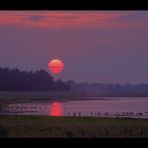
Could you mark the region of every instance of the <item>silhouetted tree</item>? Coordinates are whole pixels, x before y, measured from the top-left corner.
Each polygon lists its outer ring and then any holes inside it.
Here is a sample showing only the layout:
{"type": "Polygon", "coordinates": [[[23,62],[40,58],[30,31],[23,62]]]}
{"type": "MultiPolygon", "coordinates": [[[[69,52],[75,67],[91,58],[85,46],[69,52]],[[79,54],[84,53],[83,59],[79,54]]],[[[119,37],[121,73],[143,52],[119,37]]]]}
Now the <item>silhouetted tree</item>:
{"type": "Polygon", "coordinates": [[[4,68],[0,68],[0,91],[52,91],[58,90],[63,91],[63,90],[65,91],[70,89],[68,85],[69,84],[64,83],[62,80],[55,82],[53,78],[49,73],[44,70],[40,70],[35,72],[32,71],[28,72],[24,71],[20,71],[20,70],[16,68],[14,69],[4,68]]]}

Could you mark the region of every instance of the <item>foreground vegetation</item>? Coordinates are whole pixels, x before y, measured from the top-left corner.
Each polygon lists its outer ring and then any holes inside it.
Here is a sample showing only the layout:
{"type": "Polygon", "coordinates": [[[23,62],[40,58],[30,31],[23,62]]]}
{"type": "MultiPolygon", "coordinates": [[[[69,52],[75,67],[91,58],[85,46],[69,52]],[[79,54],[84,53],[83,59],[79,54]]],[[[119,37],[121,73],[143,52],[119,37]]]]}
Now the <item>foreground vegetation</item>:
{"type": "Polygon", "coordinates": [[[112,138],[118,137],[116,138],[132,138],[136,137],[140,138],[144,137],[148,138],[148,119],[120,119],[106,118],[76,117],[60,117],[38,116],[18,116],[14,115],[16,116],[0,116],[0,137],[17,138],[36,137],[45,138],[43,137],[52,138],[103,138],[107,137],[112,138]]]}

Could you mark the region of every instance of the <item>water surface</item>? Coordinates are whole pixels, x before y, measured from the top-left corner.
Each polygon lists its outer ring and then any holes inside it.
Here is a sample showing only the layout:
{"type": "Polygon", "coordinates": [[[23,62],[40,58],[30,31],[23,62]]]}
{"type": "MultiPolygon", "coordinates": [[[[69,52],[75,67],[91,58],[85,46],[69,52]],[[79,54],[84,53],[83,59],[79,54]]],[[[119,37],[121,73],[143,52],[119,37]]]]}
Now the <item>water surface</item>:
{"type": "Polygon", "coordinates": [[[141,112],[143,117],[147,117],[148,115],[148,97],[134,97],[136,98],[128,97],[117,97],[115,98],[111,97],[107,97],[102,99],[98,100],[91,98],[88,100],[65,101],[63,102],[59,100],[59,101],[54,100],[56,101],[50,102],[52,101],[47,102],[33,103],[22,103],[12,104],[8,105],[5,109],[5,113],[4,111],[3,114],[28,115],[40,115],[59,116],[122,116],[139,116],[141,112]]]}

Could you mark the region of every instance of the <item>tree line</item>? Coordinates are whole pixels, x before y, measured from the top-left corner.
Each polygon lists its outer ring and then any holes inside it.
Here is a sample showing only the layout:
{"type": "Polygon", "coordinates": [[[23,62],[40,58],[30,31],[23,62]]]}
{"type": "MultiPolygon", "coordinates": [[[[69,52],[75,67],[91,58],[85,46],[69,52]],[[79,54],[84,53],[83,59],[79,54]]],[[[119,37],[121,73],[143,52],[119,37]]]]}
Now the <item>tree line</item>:
{"type": "Polygon", "coordinates": [[[11,69],[6,67],[7,68],[0,68],[0,91],[66,91],[70,90],[70,89],[69,85],[65,83],[61,80],[60,79],[56,81],[54,79],[49,73],[44,70],[34,71],[36,72],[31,71],[29,72],[25,71],[21,71],[17,68],[15,68],[11,69]]]}
{"type": "Polygon", "coordinates": [[[21,71],[17,68],[15,68],[11,69],[7,67],[5,68],[0,68],[0,91],[65,91],[80,92],[86,94],[100,95],[111,96],[127,96],[125,95],[129,96],[134,94],[141,96],[148,96],[148,84],[144,83],[139,84],[135,84],[125,83],[127,84],[113,83],[108,84],[100,83],[88,83],[86,82],[78,83],[73,80],[70,80],[65,82],[60,79],[58,80],[54,80],[54,79],[47,71],[43,70],[35,71],[36,72],[31,71],[27,72],[28,71],[21,71]]]}

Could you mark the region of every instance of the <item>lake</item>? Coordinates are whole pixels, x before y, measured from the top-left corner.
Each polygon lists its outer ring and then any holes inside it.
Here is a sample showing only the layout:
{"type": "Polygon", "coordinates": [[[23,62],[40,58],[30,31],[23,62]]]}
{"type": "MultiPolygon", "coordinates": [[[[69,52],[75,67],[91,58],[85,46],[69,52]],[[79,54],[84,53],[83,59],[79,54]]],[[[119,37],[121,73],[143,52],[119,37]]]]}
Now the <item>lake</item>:
{"type": "Polygon", "coordinates": [[[60,101],[60,99],[53,101],[49,101],[51,100],[44,102],[44,101],[36,103],[24,103],[10,104],[6,107],[5,107],[3,112],[0,114],[7,115],[39,115],[60,116],[96,116],[101,117],[99,116],[108,117],[127,117],[144,118],[148,118],[148,97],[120,97],[105,97],[101,99],[96,100],[96,98],[90,97],[90,99],[84,100],[60,101]]]}

